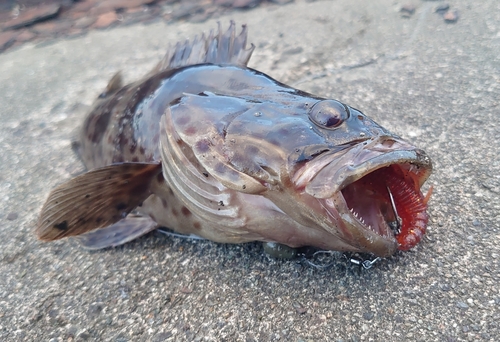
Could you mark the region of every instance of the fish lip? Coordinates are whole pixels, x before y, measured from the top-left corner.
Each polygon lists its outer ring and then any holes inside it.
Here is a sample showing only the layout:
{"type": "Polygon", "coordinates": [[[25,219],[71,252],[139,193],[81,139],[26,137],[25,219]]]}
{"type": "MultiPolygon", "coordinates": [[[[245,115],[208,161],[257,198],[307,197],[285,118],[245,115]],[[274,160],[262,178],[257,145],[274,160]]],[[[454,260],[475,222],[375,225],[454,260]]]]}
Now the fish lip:
{"type": "MultiPolygon", "coordinates": [[[[408,165],[409,168],[413,167],[414,176],[418,181],[419,187],[423,184],[431,174],[432,168],[432,162],[426,153],[403,140],[398,138],[387,136],[381,136],[373,139],[366,140],[350,148],[339,153],[333,153],[324,158],[329,162],[321,162],[325,165],[309,178],[305,187],[305,192],[314,197],[320,199],[330,198],[348,185],[376,170],[393,164],[404,165],[408,165]]],[[[300,180],[304,183],[304,178],[300,180]]]]}

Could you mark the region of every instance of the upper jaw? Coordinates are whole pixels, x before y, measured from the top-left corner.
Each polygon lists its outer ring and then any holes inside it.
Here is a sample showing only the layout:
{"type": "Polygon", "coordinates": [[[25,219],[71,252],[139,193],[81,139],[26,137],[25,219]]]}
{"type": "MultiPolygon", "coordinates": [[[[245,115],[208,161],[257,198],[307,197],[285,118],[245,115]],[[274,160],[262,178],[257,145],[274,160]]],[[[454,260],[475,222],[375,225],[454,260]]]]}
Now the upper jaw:
{"type": "Polygon", "coordinates": [[[316,198],[325,199],[330,197],[352,183],[377,169],[394,164],[399,164],[408,169],[420,187],[430,175],[432,168],[431,160],[426,153],[401,139],[385,136],[380,136],[375,138],[361,142],[347,149],[332,153],[326,153],[311,161],[312,165],[305,166],[305,170],[297,173],[294,178],[296,186],[304,185],[306,193],[316,198]]]}

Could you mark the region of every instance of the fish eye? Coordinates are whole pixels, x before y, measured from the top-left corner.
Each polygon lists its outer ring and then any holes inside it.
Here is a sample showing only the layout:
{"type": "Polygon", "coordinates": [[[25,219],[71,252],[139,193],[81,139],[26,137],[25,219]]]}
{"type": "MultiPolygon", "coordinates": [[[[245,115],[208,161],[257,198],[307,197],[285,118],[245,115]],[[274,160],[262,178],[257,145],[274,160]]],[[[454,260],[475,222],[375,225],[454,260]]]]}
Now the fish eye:
{"type": "Polygon", "coordinates": [[[309,115],[310,119],[316,124],[322,127],[331,129],[340,126],[349,116],[349,112],[347,107],[343,104],[337,101],[333,100],[325,100],[317,102],[310,110],[309,115]]]}

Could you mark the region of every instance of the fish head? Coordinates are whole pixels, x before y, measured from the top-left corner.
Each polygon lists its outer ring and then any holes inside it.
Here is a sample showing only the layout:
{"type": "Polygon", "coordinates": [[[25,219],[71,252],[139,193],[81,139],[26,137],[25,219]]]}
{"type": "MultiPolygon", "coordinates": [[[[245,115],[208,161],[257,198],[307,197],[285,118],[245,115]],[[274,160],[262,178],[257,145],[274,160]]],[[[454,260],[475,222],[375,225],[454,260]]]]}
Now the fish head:
{"type": "Polygon", "coordinates": [[[283,235],[272,239],[293,247],[308,245],[326,249],[365,252],[381,256],[391,255],[398,249],[408,249],[417,243],[400,240],[412,234],[407,231],[399,232],[399,240],[392,224],[402,218],[408,224],[425,225],[427,216],[420,189],[432,170],[430,158],[421,150],[383,128],[361,112],[338,101],[319,98],[296,92],[293,97],[289,94],[278,102],[248,100],[243,98],[205,94],[185,96],[172,106],[171,123],[163,126],[176,141],[182,141],[191,147],[194,155],[206,171],[228,188],[241,192],[265,197],[287,215],[304,227],[303,231],[283,231],[283,235]],[[423,216],[424,223],[416,222],[418,215],[423,216]],[[319,230],[322,234],[310,234],[319,230]]]}

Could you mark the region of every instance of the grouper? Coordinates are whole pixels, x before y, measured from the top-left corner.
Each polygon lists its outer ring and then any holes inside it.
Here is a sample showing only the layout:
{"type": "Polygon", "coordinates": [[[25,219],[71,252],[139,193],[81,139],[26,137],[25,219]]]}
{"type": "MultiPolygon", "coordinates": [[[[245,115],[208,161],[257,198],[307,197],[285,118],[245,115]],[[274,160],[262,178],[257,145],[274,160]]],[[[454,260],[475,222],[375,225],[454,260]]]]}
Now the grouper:
{"type": "Polygon", "coordinates": [[[192,235],[222,243],[240,243],[259,241],[293,247],[310,246],[324,250],[362,252],[384,257],[416,246],[425,234],[429,218],[427,208],[430,192],[425,197],[420,189],[431,173],[431,160],[425,152],[379,125],[359,110],[337,100],[316,96],[280,83],[262,72],[246,67],[255,46],[247,46],[247,29],[244,25],[239,35],[232,21],[228,31],[216,30],[170,47],[162,60],[142,79],[123,87],[121,74],[116,74],[96,100],[82,125],[79,138],[78,153],[88,171],[56,187],[50,194],[42,209],[36,230],[39,240],[51,241],[67,237],[77,237],[83,246],[94,249],[121,245],[160,227],[167,227],[179,234],[192,235]]]}

